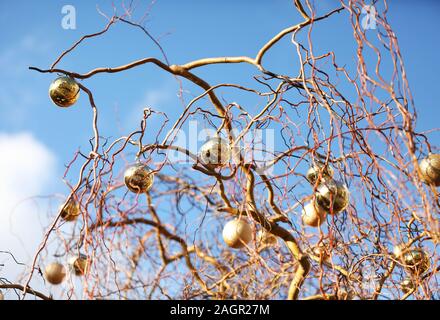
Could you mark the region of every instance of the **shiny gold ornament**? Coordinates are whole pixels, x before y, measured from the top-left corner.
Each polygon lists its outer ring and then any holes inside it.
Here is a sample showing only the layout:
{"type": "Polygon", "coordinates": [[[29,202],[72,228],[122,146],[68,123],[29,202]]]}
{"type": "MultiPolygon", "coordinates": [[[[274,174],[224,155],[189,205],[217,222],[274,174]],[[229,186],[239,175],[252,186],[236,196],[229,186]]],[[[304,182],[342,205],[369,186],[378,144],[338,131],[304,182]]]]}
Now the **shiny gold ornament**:
{"type": "Polygon", "coordinates": [[[60,207],[61,213],[61,218],[66,221],[71,222],[76,220],[80,214],[80,207],[78,203],[74,200],[70,199],[64,207],[62,206],[60,207]]]}
{"type": "Polygon", "coordinates": [[[349,191],[347,187],[343,182],[335,180],[324,180],[319,186],[316,193],[316,204],[321,207],[325,210],[332,214],[336,214],[346,209],[349,204],[349,191]]]}
{"type": "Polygon", "coordinates": [[[330,255],[327,253],[327,249],[326,247],[322,242],[321,244],[317,245],[312,248],[312,252],[314,256],[318,257],[321,261],[327,261],[327,263],[330,259],[330,255]]]}
{"type": "Polygon", "coordinates": [[[49,264],[46,268],[44,272],[44,276],[47,281],[52,284],[55,285],[62,283],[66,275],[66,271],[64,266],[62,264],[54,262],[54,263],[49,264]]]}
{"type": "Polygon", "coordinates": [[[223,166],[228,163],[231,157],[231,150],[228,142],[220,137],[216,137],[209,140],[204,144],[202,146],[199,151],[199,156],[201,160],[205,165],[218,166],[223,166]]]}
{"type": "Polygon", "coordinates": [[[278,241],[276,236],[262,229],[257,232],[256,240],[257,244],[269,246],[276,245],[278,241]]]}
{"type": "Polygon", "coordinates": [[[78,255],[80,256],[77,255],[70,257],[68,261],[68,265],[70,270],[77,276],[81,276],[85,274],[86,273],[89,266],[89,261],[86,255],[82,254],[78,255]]]}
{"type": "Polygon", "coordinates": [[[0,301],[3,300],[4,300],[4,296],[1,290],[0,293],[0,301]]]}
{"type": "Polygon", "coordinates": [[[416,248],[414,249],[409,249],[402,253],[401,258],[403,264],[405,268],[414,273],[420,275],[424,274],[428,270],[430,266],[430,262],[429,258],[425,252],[422,249],[416,248]]]}
{"type": "Polygon", "coordinates": [[[77,101],[79,97],[80,87],[73,78],[67,76],[63,76],[54,80],[51,84],[49,88],[49,95],[52,100],[57,106],[64,107],[69,107],[73,105],[77,101]]]}
{"type": "Polygon", "coordinates": [[[430,155],[426,158],[420,161],[419,168],[420,166],[421,176],[422,180],[427,184],[431,184],[437,187],[440,186],[440,154],[428,154],[430,155]]]}
{"type": "Polygon", "coordinates": [[[324,163],[320,162],[316,162],[313,166],[309,168],[306,174],[306,177],[309,182],[313,185],[316,183],[317,179],[321,176],[321,178],[328,180],[333,177],[334,173],[334,170],[330,164],[325,165],[324,163]]]}
{"type": "Polygon", "coordinates": [[[146,166],[142,165],[136,165],[127,169],[124,174],[124,181],[127,188],[131,191],[135,193],[144,193],[148,191],[152,187],[154,179],[154,173],[147,168],[146,166]]]}
{"type": "Polygon", "coordinates": [[[399,245],[394,246],[393,251],[394,256],[399,259],[402,255],[402,254],[405,250],[405,245],[401,244],[399,245]]]}
{"type": "Polygon", "coordinates": [[[412,279],[408,278],[407,278],[403,280],[400,285],[402,291],[406,294],[409,292],[413,291],[416,287],[414,281],[412,279]]]}
{"type": "Polygon", "coordinates": [[[252,230],[250,225],[243,219],[236,219],[228,222],[224,227],[222,235],[225,242],[229,247],[234,248],[239,248],[243,247],[252,240],[252,230]]]}
{"type": "Polygon", "coordinates": [[[302,221],[307,225],[313,227],[317,227],[321,225],[326,219],[327,212],[321,207],[317,205],[313,202],[309,202],[309,203],[305,205],[302,211],[302,221]]]}

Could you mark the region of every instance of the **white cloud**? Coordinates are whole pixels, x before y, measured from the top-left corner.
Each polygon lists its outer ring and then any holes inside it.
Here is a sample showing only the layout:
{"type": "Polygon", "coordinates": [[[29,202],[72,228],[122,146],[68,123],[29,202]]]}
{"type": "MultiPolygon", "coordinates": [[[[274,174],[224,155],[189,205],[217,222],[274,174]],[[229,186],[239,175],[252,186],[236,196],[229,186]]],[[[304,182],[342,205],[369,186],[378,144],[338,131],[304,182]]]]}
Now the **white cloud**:
{"type": "MultiPolygon", "coordinates": [[[[52,152],[43,144],[34,138],[32,134],[28,133],[8,134],[0,132],[0,250],[9,251],[21,262],[29,263],[41,241],[45,226],[48,224],[45,206],[38,207],[38,202],[29,198],[44,193],[45,189],[54,178],[56,173],[56,159],[52,152]]],[[[12,281],[22,270],[12,261],[10,256],[0,253],[0,264],[4,263],[5,267],[0,267],[0,277],[5,277],[12,281]]]]}

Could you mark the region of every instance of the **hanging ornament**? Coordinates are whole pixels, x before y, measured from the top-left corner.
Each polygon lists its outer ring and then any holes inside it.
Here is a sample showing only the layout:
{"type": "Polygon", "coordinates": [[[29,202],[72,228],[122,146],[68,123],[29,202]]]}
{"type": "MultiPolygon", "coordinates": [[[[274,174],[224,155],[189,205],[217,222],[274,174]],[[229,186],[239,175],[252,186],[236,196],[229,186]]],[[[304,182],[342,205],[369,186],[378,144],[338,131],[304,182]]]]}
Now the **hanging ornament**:
{"type": "Polygon", "coordinates": [[[319,186],[316,193],[316,204],[332,214],[336,214],[346,209],[349,203],[349,191],[347,187],[343,182],[331,179],[332,180],[324,180],[319,186]]]}
{"type": "Polygon", "coordinates": [[[430,261],[428,255],[423,250],[419,248],[410,249],[402,253],[401,258],[403,264],[409,271],[418,275],[422,275],[429,269],[430,265],[430,261]]]}
{"type": "Polygon", "coordinates": [[[71,256],[68,261],[68,265],[71,272],[73,272],[76,276],[80,276],[84,275],[87,271],[89,263],[89,262],[86,255],[82,254],[79,255],[71,256]]]}
{"type": "Polygon", "coordinates": [[[152,187],[154,179],[154,173],[145,166],[141,164],[137,164],[127,169],[124,174],[124,182],[127,188],[131,191],[135,193],[144,193],[148,191],[152,187]]]}
{"type": "Polygon", "coordinates": [[[0,301],[3,300],[4,300],[4,295],[0,289],[0,301]]]}
{"type": "Polygon", "coordinates": [[[67,76],[63,76],[54,80],[51,84],[49,88],[49,95],[51,99],[57,106],[62,107],[69,107],[73,105],[77,101],[79,97],[80,87],[73,78],[67,76]]]}
{"type": "Polygon", "coordinates": [[[431,184],[437,187],[440,186],[440,154],[428,154],[430,155],[426,158],[420,161],[419,167],[420,167],[422,181],[423,181],[427,184],[431,184]]]}
{"type": "Polygon", "coordinates": [[[58,285],[58,284],[62,283],[66,275],[66,271],[64,266],[60,263],[54,262],[55,263],[51,263],[45,268],[44,275],[45,279],[50,283],[54,285],[58,285]]]}
{"type": "Polygon", "coordinates": [[[240,248],[244,246],[251,241],[252,237],[252,229],[250,225],[243,219],[235,219],[230,221],[225,225],[222,233],[224,241],[229,247],[234,248],[240,248]]]}
{"type": "Polygon", "coordinates": [[[400,285],[402,291],[406,294],[409,292],[413,291],[416,287],[414,281],[413,282],[411,278],[407,278],[403,280],[400,285]]]}
{"type": "Polygon", "coordinates": [[[399,259],[401,258],[402,254],[405,250],[405,245],[401,244],[399,245],[394,246],[393,251],[394,256],[399,259]]]}
{"type": "Polygon", "coordinates": [[[227,141],[219,137],[209,139],[205,144],[203,144],[199,151],[199,156],[201,160],[205,165],[218,166],[223,166],[228,163],[231,157],[231,152],[229,144],[227,141]]]}
{"type": "Polygon", "coordinates": [[[321,175],[322,180],[323,179],[324,179],[328,180],[333,177],[334,173],[334,171],[333,167],[329,164],[325,165],[324,163],[320,162],[316,162],[314,165],[309,168],[306,174],[306,179],[310,182],[313,186],[321,175]]]}
{"type": "Polygon", "coordinates": [[[62,206],[60,207],[61,213],[61,215],[60,215],[62,219],[68,222],[71,222],[76,220],[80,214],[80,207],[78,203],[72,198],[71,198],[64,207],[62,206]]]}
{"type": "Polygon", "coordinates": [[[278,241],[276,236],[270,233],[263,229],[262,229],[257,232],[256,240],[257,244],[269,246],[276,245],[278,241]]]}
{"type": "Polygon", "coordinates": [[[326,220],[326,216],[327,214],[325,210],[314,202],[309,202],[309,203],[305,205],[302,211],[302,221],[307,225],[313,227],[317,227],[321,225],[326,220]]]}
{"type": "Polygon", "coordinates": [[[318,244],[320,245],[316,245],[312,248],[312,252],[314,256],[318,257],[320,261],[330,262],[330,256],[327,251],[326,245],[322,243],[318,244]]]}

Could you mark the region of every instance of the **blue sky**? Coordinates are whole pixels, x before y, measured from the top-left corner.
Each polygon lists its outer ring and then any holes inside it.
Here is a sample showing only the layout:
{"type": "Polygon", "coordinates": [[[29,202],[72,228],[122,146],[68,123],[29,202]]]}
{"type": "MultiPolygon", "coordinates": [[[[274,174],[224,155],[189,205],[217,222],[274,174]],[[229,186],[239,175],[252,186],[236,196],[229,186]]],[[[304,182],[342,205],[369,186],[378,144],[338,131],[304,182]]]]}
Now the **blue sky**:
{"type": "MultiPolygon", "coordinates": [[[[32,187],[24,193],[10,197],[15,200],[33,195],[61,194],[66,191],[61,179],[65,164],[71,160],[76,149],[88,150],[88,140],[92,135],[92,113],[84,94],[73,108],[65,109],[56,108],[48,98],[47,90],[55,75],[42,74],[28,70],[29,66],[48,68],[58,55],[83,35],[101,30],[106,22],[97,12],[96,6],[111,15],[110,1],[0,1],[0,104],[0,135],[36,146],[38,150],[26,149],[34,162],[33,178],[45,171],[45,177],[37,178],[41,183],[32,187]],[[77,30],[64,30],[61,26],[61,8],[66,4],[73,4],[77,11],[77,30]]],[[[300,17],[292,8],[291,1],[231,1],[197,0],[163,1],[159,0],[153,7],[145,27],[160,40],[170,62],[179,64],[205,57],[216,56],[254,55],[264,43],[280,30],[298,22],[300,17]]],[[[440,110],[437,105],[439,64],[438,57],[440,46],[438,40],[440,1],[390,1],[389,21],[398,37],[410,85],[418,112],[418,131],[424,131],[438,127],[440,110]]],[[[142,109],[147,105],[176,117],[182,106],[177,97],[178,84],[174,78],[153,66],[143,66],[123,73],[111,75],[102,74],[83,82],[94,92],[100,115],[99,123],[102,136],[115,137],[132,131],[138,127],[142,109]]],[[[81,72],[104,66],[117,66],[148,56],[161,57],[160,52],[141,31],[123,24],[118,24],[102,37],[87,41],[60,63],[59,68],[81,72]]],[[[350,30],[347,25],[346,12],[330,18],[328,27],[317,29],[315,35],[316,50],[334,50],[339,62],[353,63],[354,53],[350,30]]],[[[256,84],[251,76],[257,75],[255,68],[245,65],[223,66],[206,67],[195,71],[211,83],[233,82],[248,85],[256,84]]],[[[288,39],[284,39],[269,55],[267,68],[291,74],[297,74],[296,65],[291,62],[297,55],[288,39]]],[[[224,99],[249,105],[251,110],[257,110],[256,102],[244,94],[234,91],[224,92],[224,99]]],[[[140,1],[134,16],[142,16],[150,1],[140,1]]],[[[185,95],[186,102],[201,91],[185,83],[184,88],[192,92],[185,95]]],[[[6,162],[10,167],[4,167],[0,170],[15,172],[19,160],[6,162]]],[[[439,145],[440,136],[438,132],[430,136],[432,145],[439,145]]],[[[334,7],[335,0],[320,3],[321,9],[334,7]]],[[[8,150],[0,150],[1,155],[8,155],[8,150]]],[[[3,210],[11,209],[11,205],[4,205],[3,210]]]]}
{"type": "MultiPolygon", "coordinates": [[[[0,76],[0,131],[5,132],[28,131],[54,151],[62,163],[71,157],[72,148],[80,146],[91,136],[90,110],[84,97],[80,104],[68,110],[55,108],[47,98],[47,90],[53,75],[43,75],[26,70],[28,66],[48,67],[60,53],[82,35],[100,30],[106,22],[96,11],[96,3],[104,12],[112,12],[108,1],[74,1],[77,12],[77,30],[65,30],[61,28],[61,7],[69,2],[57,1],[30,2],[26,1],[0,1],[0,26],[3,31],[0,36],[0,61],[2,69],[0,76]]],[[[161,42],[171,63],[182,63],[204,57],[227,55],[253,55],[262,44],[282,28],[294,23],[298,18],[289,1],[271,1],[198,1],[158,1],[154,6],[146,26],[155,37],[163,36],[161,42]]],[[[440,111],[436,106],[437,83],[436,78],[440,67],[437,61],[439,23],[436,18],[440,8],[440,3],[426,0],[415,3],[408,1],[391,2],[389,19],[398,37],[412,91],[414,95],[419,114],[418,129],[423,130],[435,128],[440,111]]],[[[158,104],[161,110],[168,111],[178,107],[176,96],[177,83],[172,77],[152,66],[147,66],[118,75],[104,75],[88,80],[85,84],[94,90],[101,113],[100,123],[104,136],[113,134],[115,121],[119,119],[124,129],[131,129],[141,107],[146,103],[158,104]]],[[[147,56],[160,56],[159,52],[140,31],[124,25],[118,25],[103,37],[87,42],[62,62],[59,66],[68,70],[86,71],[99,66],[115,66],[147,56]]],[[[353,57],[350,42],[340,40],[339,33],[348,31],[345,19],[335,15],[331,21],[331,28],[317,33],[316,43],[324,48],[332,48],[336,53],[339,61],[352,61],[353,57]]],[[[230,81],[252,83],[252,77],[257,72],[250,66],[236,66],[215,66],[201,69],[196,72],[213,83],[230,81]]],[[[283,41],[272,53],[277,59],[270,59],[269,66],[276,70],[288,67],[294,53],[288,41],[283,41]]],[[[137,9],[138,15],[144,12],[149,2],[145,2],[137,9]]]]}

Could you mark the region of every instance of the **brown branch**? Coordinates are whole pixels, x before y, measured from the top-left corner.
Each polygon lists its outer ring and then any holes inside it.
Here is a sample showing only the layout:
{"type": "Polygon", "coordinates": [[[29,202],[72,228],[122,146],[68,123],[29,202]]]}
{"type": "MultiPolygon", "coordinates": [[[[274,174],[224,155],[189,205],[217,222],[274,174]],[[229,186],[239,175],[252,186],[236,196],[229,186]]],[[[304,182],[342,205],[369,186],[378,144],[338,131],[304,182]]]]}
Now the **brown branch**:
{"type": "Polygon", "coordinates": [[[26,292],[42,299],[43,300],[52,300],[52,298],[47,296],[42,293],[35,290],[34,290],[28,286],[25,291],[25,287],[19,284],[0,284],[0,289],[12,289],[19,290],[25,292],[26,292]]]}

